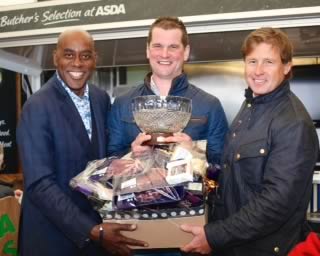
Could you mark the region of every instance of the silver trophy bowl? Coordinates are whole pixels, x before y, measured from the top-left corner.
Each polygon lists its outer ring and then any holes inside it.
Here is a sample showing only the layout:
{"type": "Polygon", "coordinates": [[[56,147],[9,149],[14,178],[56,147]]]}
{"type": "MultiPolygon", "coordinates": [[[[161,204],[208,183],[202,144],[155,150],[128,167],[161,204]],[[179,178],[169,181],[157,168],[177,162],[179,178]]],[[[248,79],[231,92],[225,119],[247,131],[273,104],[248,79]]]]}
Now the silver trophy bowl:
{"type": "Polygon", "coordinates": [[[152,145],[159,144],[163,144],[163,142],[159,141],[158,137],[165,137],[172,136],[174,133],[182,131],[188,123],[191,116],[191,110],[192,108],[191,99],[183,97],[175,96],[163,96],[149,95],[147,96],[139,96],[133,99],[132,104],[133,115],[136,123],[141,130],[146,133],[151,135],[151,140],[146,144],[152,145]]]}

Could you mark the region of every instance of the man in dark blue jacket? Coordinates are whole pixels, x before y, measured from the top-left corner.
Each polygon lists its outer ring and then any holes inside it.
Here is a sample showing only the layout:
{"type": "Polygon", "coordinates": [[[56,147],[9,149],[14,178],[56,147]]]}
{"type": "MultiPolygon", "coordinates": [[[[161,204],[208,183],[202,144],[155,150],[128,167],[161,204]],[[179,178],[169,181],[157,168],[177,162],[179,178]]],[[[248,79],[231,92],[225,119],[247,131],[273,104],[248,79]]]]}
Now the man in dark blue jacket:
{"type": "Polygon", "coordinates": [[[20,256],[51,256],[108,255],[108,252],[118,255],[130,255],[130,250],[126,244],[136,245],[144,243],[120,235],[121,229],[130,231],[134,229],[131,225],[109,224],[103,224],[99,214],[94,210],[85,196],[78,192],[72,191],[69,185],[69,180],[84,170],[88,161],[106,157],[107,132],[106,121],[110,105],[109,96],[103,91],[87,82],[95,68],[96,62],[96,56],[93,39],[87,32],[80,30],[70,30],[61,34],[54,55],[54,61],[57,71],[51,79],[25,103],[17,132],[17,139],[23,167],[24,179],[24,194],[23,198],[19,248],[20,256]]]}
{"type": "Polygon", "coordinates": [[[261,28],[249,34],[243,44],[242,51],[245,64],[245,78],[249,87],[246,92],[246,99],[234,120],[227,135],[222,160],[222,171],[219,178],[219,191],[214,206],[213,221],[202,227],[183,225],[182,229],[195,235],[193,240],[182,248],[185,251],[206,254],[212,251],[213,255],[234,256],[270,256],[274,255],[285,256],[295,244],[304,239],[303,233],[306,220],[306,212],[311,195],[314,166],[318,156],[319,144],[314,125],[302,102],[291,92],[288,80],[291,74],[292,58],[292,46],[288,38],[281,30],[270,28],[261,28]]]}
{"type": "MultiPolygon", "coordinates": [[[[149,32],[146,52],[152,72],[147,74],[142,84],[134,88],[127,93],[116,98],[112,108],[109,125],[110,139],[108,145],[108,154],[122,156],[131,150],[136,155],[142,154],[150,148],[143,145],[144,142],[150,140],[151,136],[141,132],[139,128],[134,121],[131,103],[132,99],[138,96],[149,95],[154,95],[165,96],[169,95],[186,97],[192,99],[192,112],[191,119],[182,133],[179,133],[165,139],[168,142],[178,142],[196,140],[207,140],[207,154],[208,160],[212,167],[219,167],[224,138],[228,128],[226,117],[220,102],[215,96],[209,94],[189,83],[187,76],[183,71],[184,62],[188,60],[190,51],[189,39],[185,26],[182,21],[175,17],[159,17],[151,26],[149,32]]],[[[172,251],[166,255],[177,255],[172,251]]]]}
{"type": "Polygon", "coordinates": [[[109,128],[111,136],[108,145],[108,153],[112,155],[124,155],[132,148],[133,152],[138,153],[147,149],[145,146],[141,146],[143,142],[149,140],[151,135],[142,134],[134,121],[131,104],[132,98],[143,95],[180,96],[192,99],[192,115],[188,124],[181,134],[177,134],[174,138],[170,138],[171,141],[196,140],[208,140],[207,152],[208,160],[213,166],[220,163],[221,152],[223,147],[224,137],[228,127],[224,111],[218,99],[189,83],[187,76],[183,71],[184,62],[188,60],[190,49],[188,35],[185,26],[182,21],[174,17],[159,17],[152,25],[149,31],[146,51],[152,72],[146,75],[143,83],[115,99],[110,117],[110,124],[109,128]]]}
{"type": "MultiPolygon", "coordinates": [[[[219,168],[224,139],[228,126],[224,111],[220,102],[215,96],[211,95],[189,83],[187,76],[183,71],[184,62],[188,60],[190,49],[188,35],[185,26],[182,21],[175,17],[160,17],[151,25],[147,41],[147,47],[146,52],[152,72],[146,75],[144,82],[127,93],[116,98],[111,111],[109,126],[110,137],[108,145],[108,154],[122,156],[131,150],[136,155],[142,154],[150,148],[142,144],[151,139],[151,136],[141,132],[139,128],[134,121],[131,103],[132,99],[138,96],[148,95],[171,96],[180,96],[192,99],[192,114],[189,122],[183,132],[167,138],[163,140],[170,142],[179,142],[195,140],[207,140],[207,157],[213,171],[219,168]]],[[[174,252],[168,252],[167,255],[174,255],[174,252]]]]}

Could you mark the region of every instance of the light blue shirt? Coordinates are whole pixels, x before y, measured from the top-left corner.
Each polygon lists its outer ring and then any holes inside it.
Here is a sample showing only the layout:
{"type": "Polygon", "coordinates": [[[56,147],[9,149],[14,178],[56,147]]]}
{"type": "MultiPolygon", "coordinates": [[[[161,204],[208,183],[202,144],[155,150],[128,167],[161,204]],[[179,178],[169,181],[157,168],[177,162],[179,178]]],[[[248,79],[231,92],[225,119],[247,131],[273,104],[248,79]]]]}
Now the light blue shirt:
{"type": "Polygon", "coordinates": [[[84,94],[83,96],[79,96],[74,93],[64,82],[60,77],[57,71],[56,73],[57,77],[63,87],[71,98],[77,109],[80,115],[88,135],[90,140],[91,140],[92,132],[92,123],[91,112],[89,96],[89,88],[88,84],[86,84],[84,94]]]}

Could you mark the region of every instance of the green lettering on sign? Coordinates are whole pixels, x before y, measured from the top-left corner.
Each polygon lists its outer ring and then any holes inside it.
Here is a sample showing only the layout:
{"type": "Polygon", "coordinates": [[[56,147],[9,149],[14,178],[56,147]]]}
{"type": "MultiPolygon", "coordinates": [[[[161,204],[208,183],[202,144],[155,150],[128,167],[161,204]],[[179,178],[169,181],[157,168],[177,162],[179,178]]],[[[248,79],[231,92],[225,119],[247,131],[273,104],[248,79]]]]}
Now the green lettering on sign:
{"type": "Polygon", "coordinates": [[[12,240],[8,240],[10,241],[6,241],[8,242],[5,244],[2,253],[3,251],[3,255],[8,255],[17,256],[17,249],[15,248],[13,248],[14,244],[14,241],[12,240]]]}
{"type": "Polygon", "coordinates": [[[16,231],[16,230],[8,215],[9,214],[5,214],[1,216],[0,223],[0,238],[4,237],[7,233],[15,233],[16,231]]]}

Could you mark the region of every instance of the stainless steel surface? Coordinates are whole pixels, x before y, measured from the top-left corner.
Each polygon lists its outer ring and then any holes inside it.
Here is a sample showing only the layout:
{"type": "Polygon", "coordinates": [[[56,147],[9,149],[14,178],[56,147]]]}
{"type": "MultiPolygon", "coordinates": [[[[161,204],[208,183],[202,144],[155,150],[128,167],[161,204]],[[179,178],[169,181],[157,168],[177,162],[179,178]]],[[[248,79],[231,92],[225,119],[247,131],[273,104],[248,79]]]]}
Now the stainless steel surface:
{"type": "MultiPolygon", "coordinates": [[[[250,31],[237,31],[233,32],[229,31],[225,32],[203,33],[190,35],[191,47],[191,51],[189,63],[206,62],[214,62],[241,59],[240,49],[242,41],[250,31]]],[[[146,42],[146,38],[130,38],[126,39],[120,39],[96,41],[96,45],[99,58],[98,61],[98,67],[142,65],[147,64],[145,52],[146,42]]],[[[319,56],[320,52],[320,26],[313,26],[311,27],[306,27],[288,28],[284,29],[288,34],[294,45],[296,57],[315,56],[319,56]]],[[[52,53],[54,49],[54,45],[39,45],[35,46],[12,47],[2,48],[6,51],[29,58],[39,63],[44,70],[54,69],[52,58],[52,53]]]]}
{"type": "MultiPolygon", "coordinates": [[[[240,47],[243,40],[250,31],[221,32],[193,34],[190,35],[191,47],[191,52],[188,64],[185,66],[185,70],[188,74],[191,82],[209,93],[218,97],[223,104],[229,123],[234,118],[244,98],[244,91],[246,84],[243,78],[243,67],[241,61],[236,62],[235,60],[241,60],[240,47]]],[[[146,38],[130,38],[126,39],[106,40],[96,41],[96,46],[98,54],[98,72],[93,75],[93,82],[106,90],[113,97],[117,96],[122,93],[141,82],[145,74],[148,70],[148,62],[145,54],[146,42],[146,38]],[[126,84],[121,84],[119,78],[119,70],[115,67],[127,67],[126,75],[127,79],[126,84]],[[138,70],[135,79],[130,79],[130,75],[138,70]],[[130,68],[136,69],[131,73],[130,68]]],[[[295,51],[294,57],[311,57],[312,64],[320,64],[318,61],[320,54],[320,26],[313,26],[311,27],[304,27],[288,28],[284,29],[293,43],[295,51]]],[[[34,63],[38,63],[45,70],[54,70],[52,59],[52,53],[54,49],[54,45],[40,45],[36,46],[27,46],[21,47],[3,48],[3,50],[31,59],[34,63]]],[[[303,81],[297,81],[292,83],[292,88],[305,104],[313,119],[320,119],[320,113],[317,102],[320,96],[320,91],[319,82],[314,83],[307,79],[303,81]]],[[[319,72],[315,72],[319,78],[320,69],[319,72]]]]}

